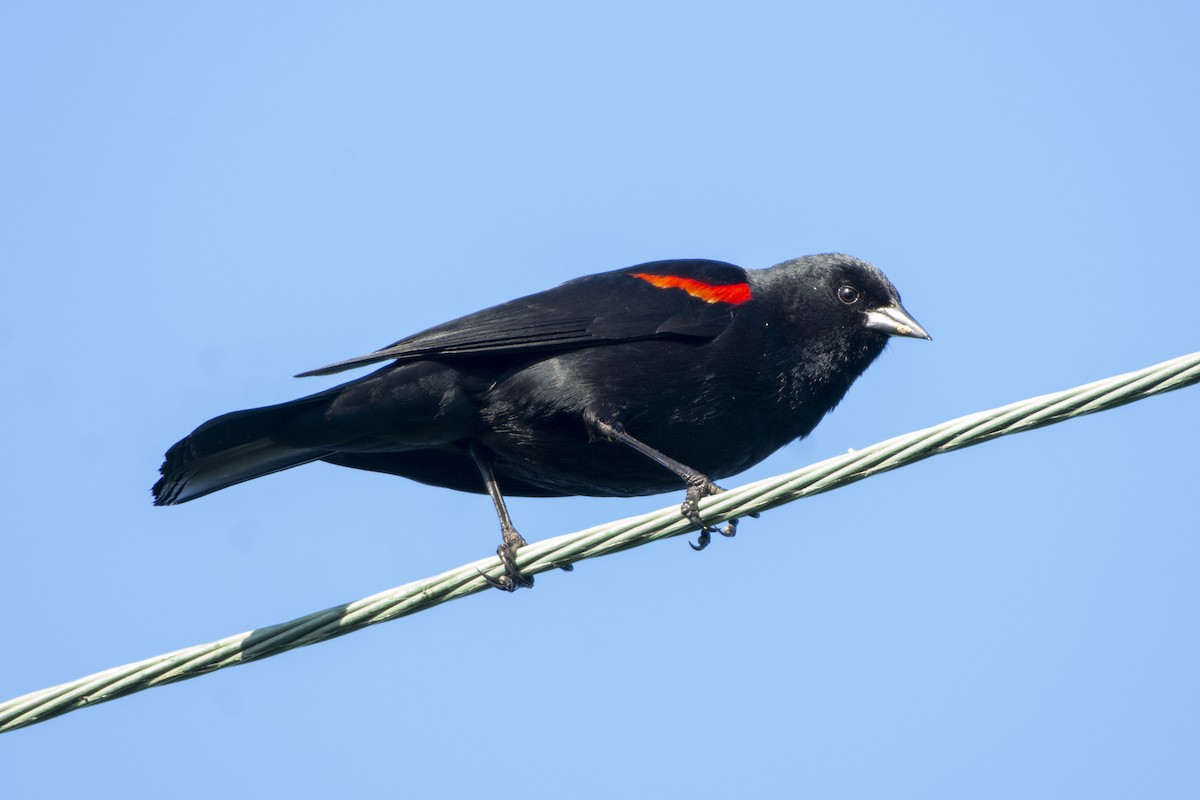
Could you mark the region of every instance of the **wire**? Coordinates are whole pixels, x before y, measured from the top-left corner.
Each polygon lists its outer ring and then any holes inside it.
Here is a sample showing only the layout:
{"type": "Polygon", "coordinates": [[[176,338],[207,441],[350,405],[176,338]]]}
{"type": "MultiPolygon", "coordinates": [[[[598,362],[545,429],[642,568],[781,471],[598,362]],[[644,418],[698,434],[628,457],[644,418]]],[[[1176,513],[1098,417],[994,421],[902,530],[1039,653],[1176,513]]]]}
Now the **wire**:
{"type": "MultiPolygon", "coordinates": [[[[67,712],[354,632],[365,627],[412,614],[489,588],[483,574],[499,575],[503,570],[499,559],[493,556],[447,572],[292,620],[121,666],[0,703],[0,733],[35,724],[67,712]]],[[[1193,353],[1133,372],[967,416],[898,437],[782,475],[748,484],[701,501],[701,512],[707,524],[757,513],[937,455],[1000,437],[1105,410],[1200,382],[1200,353],[1193,353]]],[[[529,544],[519,550],[516,561],[523,572],[533,574],[693,531],[693,526],[674,507],[529,544]]]]}

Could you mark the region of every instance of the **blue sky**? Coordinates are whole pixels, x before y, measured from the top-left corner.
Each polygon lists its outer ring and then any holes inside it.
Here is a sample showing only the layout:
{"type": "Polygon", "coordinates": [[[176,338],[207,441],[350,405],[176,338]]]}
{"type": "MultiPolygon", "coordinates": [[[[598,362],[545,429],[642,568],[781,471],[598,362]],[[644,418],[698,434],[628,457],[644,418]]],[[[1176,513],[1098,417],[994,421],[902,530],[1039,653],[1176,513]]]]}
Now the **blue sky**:
{"type": "MultiPolygon", "coordinates": [[[[345,602],[482,557],[496,545],[489,500],[320,464],[255,481],[178,508],[151,508],[148,492],[165,448],[200,422],[225,411],[282,401],[336,382],[290,375],[372,349],[443,320],[587,273],[668,257],[713,257],[760,268],[805,253],[844,250],[879,264],[934,342],[896,341],[810,439],[788,446],[744,478],[762,477],[953,417],[1197,351],[1198,13],[1193,4],[896,4],[674,3],[410,5],[37,3],[0,10],[0,213],[0,335],[6,456],[0,460],[0,588],[6,640],[0,699],[345,602]]],[[[485,594],[315,647],[88,709],[0,738],[6,797],[83,796],[104,785],[129,797],[239,795],[462,795],[519,789],[525,797],[653,796],[1193,797],[1198,795],[1200,532],[1195,513],[1197,388],[933,460],[765,514],[699,556],[675,539],[540,578],[535,592],[485,594]]],[[[514,500],[511,511],[531,540],[680,502],[679,498],[514,500]]]]}

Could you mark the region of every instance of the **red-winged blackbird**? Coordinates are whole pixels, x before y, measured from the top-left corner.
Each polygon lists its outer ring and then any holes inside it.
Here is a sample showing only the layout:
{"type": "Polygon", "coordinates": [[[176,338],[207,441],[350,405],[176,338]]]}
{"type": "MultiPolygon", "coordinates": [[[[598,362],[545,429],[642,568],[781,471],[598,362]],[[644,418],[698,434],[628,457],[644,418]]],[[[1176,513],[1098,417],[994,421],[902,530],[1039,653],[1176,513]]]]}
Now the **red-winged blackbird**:
{"type": "Polygon", "coordinates": [[[795,259],[761,271],[710,260],[665,260],[585,277],[445,323],[371,353],[300,375],[324,375],[380,361],[394,362],[357,380],[288,403],[226,414],[204,424],[169,450],[153,492],[157,506],[185,502],[243,481],[313,461],[394,474],[456,490],[490,493],[500,519],[504,543],[498,550],[508,574],[492,584],[510,591],[533,582],[517,570],[512,553],[525,542],[510,522],[502,496],[630,496],[660,493],[686,484],[682,514],[701,528],[700,548],[713,530],[700,523],[698,500],[721,490],[711,481],[740,472],[812,430],[884,348],[889,336],[931,338],[904,310],[893,284],[873,265],[846,255],[826,254],[795,259]]]}

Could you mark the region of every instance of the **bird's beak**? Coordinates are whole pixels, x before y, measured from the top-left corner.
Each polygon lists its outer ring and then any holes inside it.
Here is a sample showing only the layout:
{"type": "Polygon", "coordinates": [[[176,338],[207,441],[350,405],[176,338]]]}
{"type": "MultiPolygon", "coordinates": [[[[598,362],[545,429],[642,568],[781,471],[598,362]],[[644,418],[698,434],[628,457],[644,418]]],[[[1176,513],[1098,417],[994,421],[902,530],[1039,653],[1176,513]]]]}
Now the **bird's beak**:
{"type": "Polygon", "coordinates": [[[890,335],[909,337],[930,340],[932,338],[919,323],[918,324],[898,302],[891,305],[880,307],[866,312],[866,328],[890,335]]]}

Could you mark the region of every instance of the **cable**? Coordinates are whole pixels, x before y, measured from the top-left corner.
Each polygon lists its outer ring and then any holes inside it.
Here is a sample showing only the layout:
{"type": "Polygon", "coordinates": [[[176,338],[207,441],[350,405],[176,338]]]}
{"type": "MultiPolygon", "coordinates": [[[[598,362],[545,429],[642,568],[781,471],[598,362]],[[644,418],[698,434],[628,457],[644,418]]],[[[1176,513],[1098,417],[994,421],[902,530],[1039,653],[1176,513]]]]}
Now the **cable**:
{"type": "MultiPolygon", "coordinates": [[[[751,483],[703,500],[700,511],[708,524],[753,514],[931,457],[1003,436],[1098,412],[1200,382],[1200,353],[1194,353],[1130,373],[970,415],[898,437],[779,476],[751,483]]],[[[481,573],[500,575],[501,561],[493,556],[444,573],[282,623],[125,665],[0,703],[0,733],[37,723],[59,715],[157,686],[274,655],[414,613],[489,588],[481,573]]],[[[675,507],[532,543],[520,549],[516,560],[523,573],[534,574],[694,530],[675,507]]]]}

